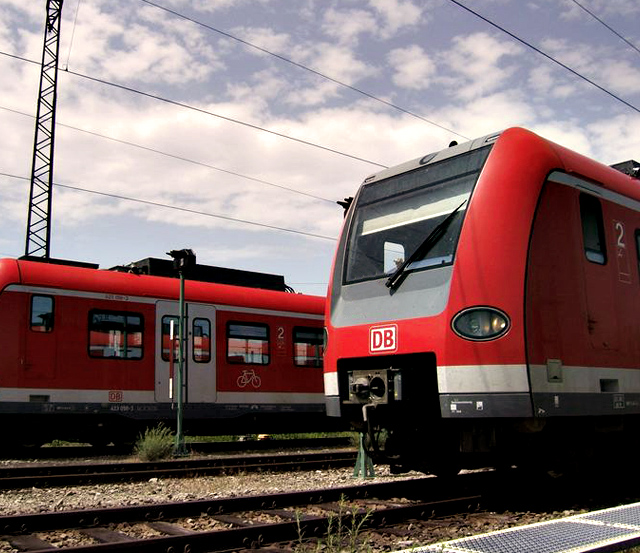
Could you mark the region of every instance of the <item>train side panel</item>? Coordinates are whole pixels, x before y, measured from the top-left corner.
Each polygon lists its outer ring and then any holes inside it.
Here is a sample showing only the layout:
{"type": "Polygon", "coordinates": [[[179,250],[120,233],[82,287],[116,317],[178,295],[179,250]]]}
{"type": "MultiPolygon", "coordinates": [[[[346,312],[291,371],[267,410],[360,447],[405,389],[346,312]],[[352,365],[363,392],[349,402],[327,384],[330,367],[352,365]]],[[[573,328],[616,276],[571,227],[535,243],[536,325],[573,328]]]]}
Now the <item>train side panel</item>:
{"type": "Polygon", "coordinates": [[[539,205],[531,241],[527,287],[527,336],[532,389],[537,416],[626,414],[640,412],[640,354],[638,337],[640,333],[640,287],[635,233],[640,226],[640,214],[634,208],[634,202],[617,195],[589,194],[589,182],[576,179],[559,178],[552,175],[547,182],[539,205]],[[595,250],[590,238],[597,234],[598,228],[602,234],[602,243],[595,250]]]}

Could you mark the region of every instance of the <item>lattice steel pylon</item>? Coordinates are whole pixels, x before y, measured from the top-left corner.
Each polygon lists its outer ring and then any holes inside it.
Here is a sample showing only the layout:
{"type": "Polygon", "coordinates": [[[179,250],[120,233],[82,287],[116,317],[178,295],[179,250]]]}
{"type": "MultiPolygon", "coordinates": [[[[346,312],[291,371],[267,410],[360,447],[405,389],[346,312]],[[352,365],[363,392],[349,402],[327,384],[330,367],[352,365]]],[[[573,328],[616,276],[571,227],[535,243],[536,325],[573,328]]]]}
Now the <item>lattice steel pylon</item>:
{"type": "Polygon", "coordinates": [[[51,215],[53,180],[53,168],[58,65],[58,59],[60,36],[60,23],[63,0],[47,0],[47,11],[37,110],[27,227],[25,256],[38,256],[48,258],[50,253],[51,215]]]}

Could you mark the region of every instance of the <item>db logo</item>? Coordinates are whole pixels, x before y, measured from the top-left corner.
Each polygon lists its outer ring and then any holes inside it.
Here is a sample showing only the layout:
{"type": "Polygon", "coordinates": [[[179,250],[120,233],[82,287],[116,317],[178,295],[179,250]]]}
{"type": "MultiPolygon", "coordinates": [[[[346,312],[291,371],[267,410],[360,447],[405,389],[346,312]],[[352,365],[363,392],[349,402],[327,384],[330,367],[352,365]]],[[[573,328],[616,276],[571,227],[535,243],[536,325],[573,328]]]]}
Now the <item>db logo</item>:
{"type": "Polygon", "coordinates": [[[111,402],[123,402],[123,392],[121,391],[109,391],[108,396],[108,401],[111,402]]]}
{"type": "Polygon", "coordinates": [[[370,337],[369,350],[371,353],[386,352],[393,352],[397,350],[397,325],[386,325],[388,326],[370,327],[370,337]]]}

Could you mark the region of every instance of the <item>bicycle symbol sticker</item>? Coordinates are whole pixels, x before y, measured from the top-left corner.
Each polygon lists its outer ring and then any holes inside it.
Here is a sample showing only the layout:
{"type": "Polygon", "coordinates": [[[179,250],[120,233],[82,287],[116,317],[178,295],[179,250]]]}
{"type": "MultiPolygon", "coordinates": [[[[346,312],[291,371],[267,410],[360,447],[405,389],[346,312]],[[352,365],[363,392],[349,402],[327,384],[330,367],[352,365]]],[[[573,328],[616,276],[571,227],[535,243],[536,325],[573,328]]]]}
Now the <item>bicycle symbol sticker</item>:
{"type": "Polygon", "coordinates": [[[238,387],[243,388],[250,384],[255,388],[259,388],[261,385],[261,379],[259,375],[255,373],[254,369],[245,369],[239,377],[238,376],[237,383],[238,387]]]}

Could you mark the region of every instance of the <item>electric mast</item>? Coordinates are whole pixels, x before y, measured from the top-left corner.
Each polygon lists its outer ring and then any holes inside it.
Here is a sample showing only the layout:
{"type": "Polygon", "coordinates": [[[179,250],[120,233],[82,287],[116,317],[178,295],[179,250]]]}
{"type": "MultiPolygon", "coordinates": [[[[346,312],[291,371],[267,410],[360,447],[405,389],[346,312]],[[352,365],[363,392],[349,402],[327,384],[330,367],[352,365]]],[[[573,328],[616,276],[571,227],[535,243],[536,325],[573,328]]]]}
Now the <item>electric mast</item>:
{"type": "Polygon", "coordinates": [[[51,217],[53,176],[54,141],[57,92],[58,61],[61,13],[63,0],[47,0],[47,12],[37,109],[27,228],[25,255],[49,258],[50,252],[51,217]]]}

